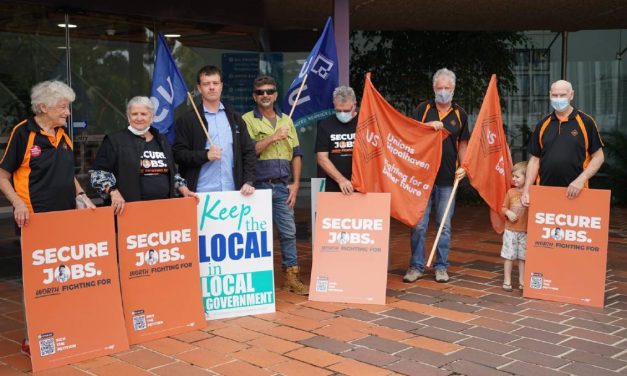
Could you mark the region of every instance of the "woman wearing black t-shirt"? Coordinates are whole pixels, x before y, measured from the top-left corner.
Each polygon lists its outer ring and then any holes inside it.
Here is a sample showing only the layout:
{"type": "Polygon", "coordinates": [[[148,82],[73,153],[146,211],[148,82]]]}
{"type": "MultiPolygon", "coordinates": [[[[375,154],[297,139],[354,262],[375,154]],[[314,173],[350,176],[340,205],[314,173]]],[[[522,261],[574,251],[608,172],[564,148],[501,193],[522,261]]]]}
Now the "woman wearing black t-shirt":
{"type": "Polygon", "coordinates": [[[127,106],[127,114],[129,125],[127,129],[110,134],[105,137],[90,171],[91,184],[113,207],[116,214],[122,213],[125,202],[171,198],[178,194],[185,197],[196,197],[195,193],[187,188],[185,180],[181,178],[177,172],[171,149],[164,136],[151,126],[154,116],[154,106],[148,97],[137,96],[131,99],[127,106]]]}

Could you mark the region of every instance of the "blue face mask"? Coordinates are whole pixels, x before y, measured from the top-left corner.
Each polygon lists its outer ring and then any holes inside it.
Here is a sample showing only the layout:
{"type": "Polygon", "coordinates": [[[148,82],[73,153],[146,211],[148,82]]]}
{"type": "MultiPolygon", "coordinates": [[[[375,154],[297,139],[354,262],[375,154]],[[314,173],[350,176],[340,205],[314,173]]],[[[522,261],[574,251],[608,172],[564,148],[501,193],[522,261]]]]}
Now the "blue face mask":
{"type": "Polygon", "coordinates": [[[435,94],[435,102],[441,104],[447,104],[452,102],[454,92],[443,89],[438,91],[435,94]]]}
{"type": "Polygon", "coordinates": [[[336,112],[336,116],[339,121],[343,123],[347,123],[351,121],[353,118],[352,111],[350,112],[336,112]]]}
{"type": "Polygon", "coordinates": [[[568,98],[550,98],[551,105],[556,111],[561,112],[562,112],[567,109],[570,103],[568,98]]]}

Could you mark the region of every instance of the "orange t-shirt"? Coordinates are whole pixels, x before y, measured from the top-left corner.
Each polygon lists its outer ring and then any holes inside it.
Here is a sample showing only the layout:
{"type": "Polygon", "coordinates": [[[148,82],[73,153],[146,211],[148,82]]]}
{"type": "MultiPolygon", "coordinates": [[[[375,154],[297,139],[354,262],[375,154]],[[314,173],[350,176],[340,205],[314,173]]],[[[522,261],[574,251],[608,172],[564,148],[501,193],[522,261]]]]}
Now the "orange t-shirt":
{"type": "Polygon", "coordinates": [[[506,210],[510,210],[517,214],[518,220],[514,223],[510,221],[506,216],[506,221],[505,228],[512,231],[525,232],[527,231],[528,208],[522,205],[521,200],[522,193],[515,188],[510,188],[507,192],[502,206],[503,210],[502,211],[504,215],[506,210]]]}

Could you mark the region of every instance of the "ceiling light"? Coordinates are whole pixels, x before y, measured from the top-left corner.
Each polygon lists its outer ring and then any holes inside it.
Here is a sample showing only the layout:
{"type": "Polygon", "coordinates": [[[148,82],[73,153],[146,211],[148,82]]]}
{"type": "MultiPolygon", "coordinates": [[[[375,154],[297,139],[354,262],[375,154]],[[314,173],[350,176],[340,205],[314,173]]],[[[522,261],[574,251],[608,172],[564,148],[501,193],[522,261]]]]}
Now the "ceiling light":
{"type": "Polygon", "coordinates": [[[56,25],[59,27],[64,28],[66,27],[66,24],[68,28],[77,28],[77,25],[75,24],[69,24],[61,23],[56,25]]]}
{"type": "Polygon", "coordinates": [[[164,34],[164,37],[169,38],[180,38],[181,36],[181,34],[171,33],[167,33],[169,34],[164,34]]]}

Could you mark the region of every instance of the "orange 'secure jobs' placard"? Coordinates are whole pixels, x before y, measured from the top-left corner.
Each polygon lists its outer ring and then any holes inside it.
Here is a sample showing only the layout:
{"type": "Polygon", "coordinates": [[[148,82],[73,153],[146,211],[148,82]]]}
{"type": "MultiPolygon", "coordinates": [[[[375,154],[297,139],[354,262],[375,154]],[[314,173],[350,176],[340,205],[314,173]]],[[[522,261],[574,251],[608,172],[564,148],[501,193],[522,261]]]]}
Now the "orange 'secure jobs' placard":
{"type": "Polygon", "coordinates": [[[318,193],[318,201],[309,300],[377,304],[385,304],[389,245],[390,211],[390,193],[373,193],[363,194],[357,193],[347,196],[340,193],[323,193],[318,193]]]}
{"type": "Polygon", "coordinates": [[[570,201],[566,196],[566,188],[556,187],[533,186],[530,190],[530,203],[528,223],[527,256],[525,270],[525,297],[598,307],[603,307],[604,300],[609,223],[610,191],[606,190],[584,189],[576,199],[570,201]]]}
{"type": "Polygon", "coordinates": [[[168,199],[128,203],[122,214],[118,216],[118,244],[122,295],[127,333],[131,344],[139,343],[203,328],[206,324],[201,298],[202,297],[198,261],[198,243],[196,209],[196,200],[192,198],[168,199]]]}
{"type": "Polygon", "coordinates": [[[33,214],[28,225],[22,229],[22,254],[24,297],[33,370],[38,371],[126,350],[128,345],[122,310],[116,248],[113,210],[109,207],[92,210],[87,209],[33,214]]]}

